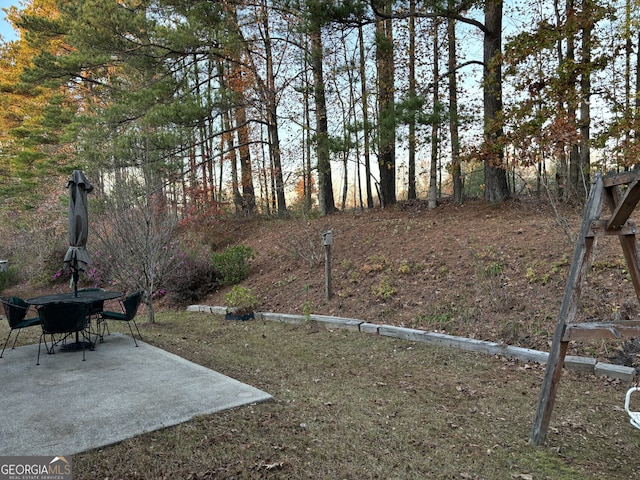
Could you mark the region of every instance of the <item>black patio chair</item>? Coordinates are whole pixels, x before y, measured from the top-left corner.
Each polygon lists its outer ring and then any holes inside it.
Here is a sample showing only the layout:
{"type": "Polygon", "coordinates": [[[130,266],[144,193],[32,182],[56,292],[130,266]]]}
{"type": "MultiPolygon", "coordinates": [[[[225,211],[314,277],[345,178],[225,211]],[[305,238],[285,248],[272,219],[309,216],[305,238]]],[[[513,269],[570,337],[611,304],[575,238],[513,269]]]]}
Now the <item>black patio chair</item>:
{"type": "Polygon", "coordinates": [[[20,298],[15,296],[12,296],[7,299],[5,298],[0,299],[3,305],[6,317],[10,326],[10,330],[2,350],[0,354],[0,358],[2,358],[6,347],[13,331],[17,330],[12,349],[14,349],[21,330],[28,327],[40,325],[40,318],[37,316],[26,318],[30,308],[30,305],[20,298]]]}
{"type": "Polygon", "coordinates": [[[136,347],[138,346],[135,336],[131,327],[131,323],[133,323],[138,333],[140,339],[143,340],[140,333],[137,325],[135,319],[136,314],[142,299],[142,292],[134,292],[121,300],[122,312],[108,311],[103,311],[100,315],[100,319],[103,324],[103,334],[105,326],[108,329],[107,321],[111,320],[127,322],[136,347]]]}
{"type": "MultiPolygon", "coordinates": [[[[103,340],[103,336],[99,334],[101,321],[100,318],[100,314],[104,309],[104,300],[97,300],[90,303],[90,312],[89,314],[90,320],[93,316],[96,320],[96,334],[98,338],[99,336],[101,343],[103,340]]],[[[87,288],[78,289],[78,293],[85,292],[89,292],[104,291],[104,288],[94,287],[87,287],[87,288]]]]}
{"type": "Polygon", "coordinates": [[[68,337],[75,334],[77,342],[80,333],[84,339],[80,342],[83,353],[83,361],[86,360],[85,353],[87,341],[91,347],[92,345],[90,334],[87,330],[89,320],[90,304],[86,303],[59,302],[57,303],[51,303],[39,306],[38,311],[42,327],[42,332],[39,343],[37,365],[39,365],[40,349],[43,339],[47,353],[53,354],[55,346],[59,343],[65,342],[68,337]],[[51,348],[47,347],[46,337],[48,334],[51,338],[51,348]]]}
{"type": "MultiPolygon", "coordinates": [[[[97,315],[103,311],[104,307],[104,300],[98,300],[90,303],[90,316],[97,315]]],[[[88,288],[83,288],[77,291],[80,292],[89,292],[104,291],[104,288],[92,287],[88,288]]]]}

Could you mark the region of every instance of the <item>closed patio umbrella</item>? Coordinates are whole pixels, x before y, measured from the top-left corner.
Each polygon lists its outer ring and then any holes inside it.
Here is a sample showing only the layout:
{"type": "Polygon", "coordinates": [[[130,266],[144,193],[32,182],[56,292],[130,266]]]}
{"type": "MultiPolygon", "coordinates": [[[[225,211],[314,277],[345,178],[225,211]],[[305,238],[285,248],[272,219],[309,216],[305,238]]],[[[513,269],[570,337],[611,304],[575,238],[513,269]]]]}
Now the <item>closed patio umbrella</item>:
{"type": "Polygon", "coordinates": [[[64,258],[63,268],[66,270],[71,269],[73,277],[74,292],[77,297],[77,285],[80,271],[86,271],[91,261],[90,257],[86,249],[88,234],[88,219],[87,194],[93,190],[93,186],[89,182],[81,170],[74,170],[66,185],[69,190],[68,225],[69,247],[64,258]]]}

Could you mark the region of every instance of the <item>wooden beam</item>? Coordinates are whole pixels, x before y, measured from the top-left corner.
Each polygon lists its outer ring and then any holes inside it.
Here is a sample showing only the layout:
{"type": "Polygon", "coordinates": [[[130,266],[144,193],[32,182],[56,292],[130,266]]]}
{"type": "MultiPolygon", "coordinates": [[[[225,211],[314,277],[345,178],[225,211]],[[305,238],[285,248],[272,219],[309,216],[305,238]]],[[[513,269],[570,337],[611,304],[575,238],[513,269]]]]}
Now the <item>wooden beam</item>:
{"type": "Polygon", "coordinates": [[[624,337],[640,337],[640,320],[634,320],[632,321],[602,322],[591,322],[568,324],[564,332],[563,341],[582,340],[588,339],[592,340],[605,338],[614,339],[620,339],[624,337]]]}
{"type": "Polygon", "coordinates": [[[620,203],[624,195],[622,189],[619,185],[618,185],[607,188],[607,187],[604,188],[605,196],[605,200],[611,212],[615,211],[616,206],[620,203]]]}
{"type": "Polygon", "coordinates": [[[629,220],[618,230],[607,230],[608,226],[609,220],[605,219],[601,219],[599,220],[591,220],[590,227],[587,236],[610,235],[635,235],[638,230],[636,225],[633,220],[629,220]]]}
{"type": "Polygon", "coordinates": [[[616,206],[616,208],[608,222],[607,227],[607,231],[616,231],[622,228],[637,205],[640,200],[640,182],[636,181],[629,185],[628,189],[626,190],[622,199],[616,206]]]}
{"type": "Polygon", "coordinates": [[[640,304],[640,262],[638,250],[638,245],[635,234],[631,234],[627,235],[621,235],[619,238],[632,281],[633,286],[636,293],[637,298],[640,304]]]}
{"type": "Polygon", "coordinates": [[[610,173],[606,175],[603,179],[603,187],[608,188],[614,186],[629,184],[636,181],[640,181],[640,170],[635,170],[631,171],[618,173],[610,173]]]}

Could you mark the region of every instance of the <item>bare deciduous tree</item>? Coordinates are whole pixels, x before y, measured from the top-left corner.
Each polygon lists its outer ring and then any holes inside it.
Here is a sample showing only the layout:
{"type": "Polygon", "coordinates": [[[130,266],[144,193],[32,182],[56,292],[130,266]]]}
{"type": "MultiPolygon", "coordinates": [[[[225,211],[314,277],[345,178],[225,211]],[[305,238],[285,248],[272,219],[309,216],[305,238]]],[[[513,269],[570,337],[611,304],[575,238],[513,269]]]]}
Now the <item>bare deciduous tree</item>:
{"type": "Polygon", "coordinates": [[[147,308],[147,318],[150,323],[154,322],[153,296],[156,291],[161,287],[163,279],[178,266],[177,254],[178,250],[174,240],[178,217],[171,211],[158,178],[152,173],[135,171],[123,175],[110,191],[104,195],[104,209],[99,215],[94,228],[98,250],[94,256],[107,278],[123,289],[129,291],[139,290],[144,292],[143,298],[147,308]]]}

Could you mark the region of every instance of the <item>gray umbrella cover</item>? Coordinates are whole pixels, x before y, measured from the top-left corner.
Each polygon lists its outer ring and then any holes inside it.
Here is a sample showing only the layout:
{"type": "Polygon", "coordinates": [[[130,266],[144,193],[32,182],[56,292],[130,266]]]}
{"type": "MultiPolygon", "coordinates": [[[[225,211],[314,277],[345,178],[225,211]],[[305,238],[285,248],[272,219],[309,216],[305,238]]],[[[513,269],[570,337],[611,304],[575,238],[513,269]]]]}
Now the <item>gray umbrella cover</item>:
{"type": "Polygon", "coordinates": [[[71,269],[77,271],[86,271],[88,266],[91,262],[90,257],[86,249],[88,234],[88,217],[87,194],[93,190],[93,186],[89,182],[81,170],[74,170],[67,183],[67,187],[69,190],[69,199],[68,218],[69,228],[68,232],[69,238],[69,248],[65,255],[63,266],[64,269],[71,269]]]}

